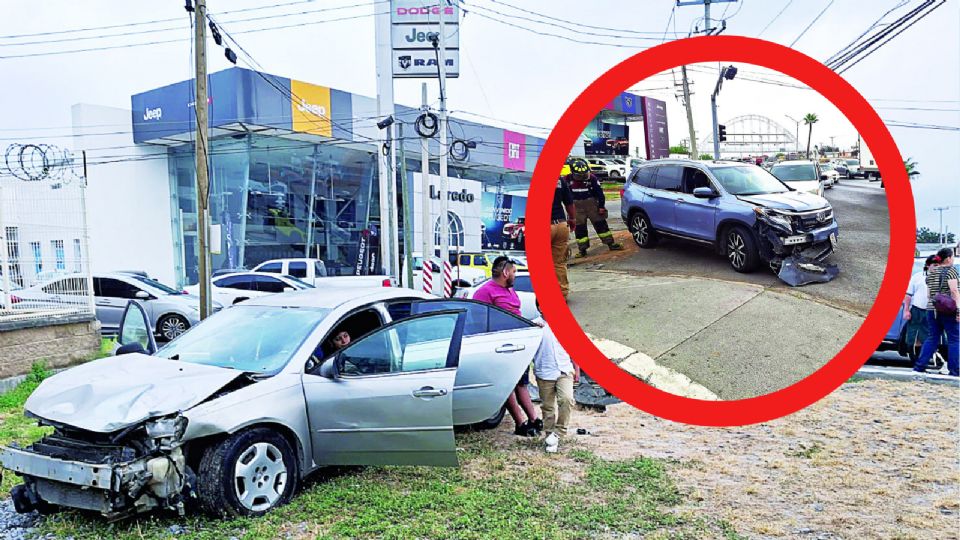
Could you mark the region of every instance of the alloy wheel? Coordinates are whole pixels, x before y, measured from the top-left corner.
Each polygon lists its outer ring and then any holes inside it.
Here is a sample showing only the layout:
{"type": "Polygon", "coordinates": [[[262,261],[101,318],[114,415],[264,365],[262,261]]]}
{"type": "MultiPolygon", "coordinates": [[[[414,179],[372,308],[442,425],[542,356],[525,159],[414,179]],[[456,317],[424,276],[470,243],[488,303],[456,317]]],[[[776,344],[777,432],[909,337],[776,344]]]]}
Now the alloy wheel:
{"type": "Polygon", "coordinates": [[[728,235],[727,252],[729,259],[734,268],[739,269],[743,267],[746,259],[746,252],[744,240],[740,234],[736,232],[733,232],[728,235]]]}
{"type": "Polygon", "coordinates": [[[252,445],[240,454],[234,467],[235,491],[238,501],[247,509],[257,512],[269,509],[280,499],[285,490],[287,479],[287,469],[284,463],[281,451],[275,445],[265,442],[259,442],[252,445]]]}
{"type": "Polygon", "coordinates": [[[182,334],[187,330],[187,323],[181,318],[176,316],[172,316],[165,319],[161,324],[160,331],[164,338],[168,340],[172,340],[182,334]]]}
{"type": "Polygon", "coordinates": [[[633,217],[633,236],[635,241],[638,245],[642,245],[646,243],[649,236],[649,231],[647,223],[639,214],[633,217]]]}

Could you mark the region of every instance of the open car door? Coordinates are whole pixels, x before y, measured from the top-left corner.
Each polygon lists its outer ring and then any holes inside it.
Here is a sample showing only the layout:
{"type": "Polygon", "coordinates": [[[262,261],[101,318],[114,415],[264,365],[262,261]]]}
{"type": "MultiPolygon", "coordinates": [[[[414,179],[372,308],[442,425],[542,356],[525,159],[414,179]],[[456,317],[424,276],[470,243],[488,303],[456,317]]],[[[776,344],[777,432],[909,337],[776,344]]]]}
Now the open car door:
{"type": "Polygon", "coordinates": [[[118,343],[120,347],[116,353],[120,354],[134,352],[140,352],[150,355],[156,353],[157,347],[146,313],[143,308],[137,301],[129,300],[120,320],[120,325],[118,329],[118,343]]]}
{"type": "Polygon", "coordinates": [[[542,329],[528,320],[518,317],[491,305],[464,299],[432,299],[413,302],[411,309],[413,315],[444,310],[465,310],[465,318],[462,343],[460,349],[459,367],[456,374],[453,399],[453,425],[468,425],[484,421],[497,414],[519,381],[523,372],[529,368],[539,346],[542,336],[542,329]]]}
{"type": "Polygon", "coordinates": [[[453,392],[463,326],[463,312],[447,311],[406,318],[383,327],[354,342],[303,375],[303,384],[315,461],[318,465],[416,465],[457,466],[452,414],[453,392]]]}

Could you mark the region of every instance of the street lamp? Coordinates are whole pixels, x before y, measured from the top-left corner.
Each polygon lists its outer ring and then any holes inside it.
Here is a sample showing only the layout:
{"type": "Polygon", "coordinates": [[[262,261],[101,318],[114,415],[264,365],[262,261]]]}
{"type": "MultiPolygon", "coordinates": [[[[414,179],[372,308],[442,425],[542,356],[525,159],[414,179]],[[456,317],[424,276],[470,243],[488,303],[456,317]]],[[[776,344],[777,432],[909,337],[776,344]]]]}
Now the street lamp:
{"type": "Polygon", "coordinates": [[[730,65],[721,69],[716,85],[711,97],[713,124],[714,160],[720,160],[719,149],[719,138],[716,104],[716,98],[720,91],[724,79],[733,80],[738,70],[735,66],[730,65]]]}
{"type": "Polygon", "coordinates": [[[796,147],[795,149],[796,153],[799,153],[799,127],[800,121],[797,120],[790,116],[785,114],[785,117],[795,122],[796,126],[796,130],[795,139],[796,147]]]}

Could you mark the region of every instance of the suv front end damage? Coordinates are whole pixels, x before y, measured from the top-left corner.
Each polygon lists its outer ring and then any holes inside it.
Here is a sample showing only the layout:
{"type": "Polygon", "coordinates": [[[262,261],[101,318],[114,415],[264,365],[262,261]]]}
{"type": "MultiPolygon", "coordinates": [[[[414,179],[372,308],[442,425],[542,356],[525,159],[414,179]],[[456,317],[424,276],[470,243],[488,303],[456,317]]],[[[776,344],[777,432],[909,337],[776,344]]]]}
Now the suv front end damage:
{"type": "Polygon", "coordinates": [[[838,227],[831,207],[802,212],[773,209],[759,206],[754,208],[756,216],[755,228],[759,239],[759,254],[777,272],[780,279],[791,286],[800,286],[805,284],[832,281],[839,273],[839,266],[825,261],[837,246],[838,227]]]}
{"type": "Polygon", "coordinates": [[[148,420],[113,433],[96,433],[40,420],[41,424],[53,425],[55,432],[25,448],[0,447],[0,465],[24,478],[24,482],[10,491],[17,512],[46,511],[59,506],[99,512],[110,520],[158,508],[185,512],[184,496],[193,492],[193,473],[188,469],[182,445],[187,420],[181,414],[148,420]]]}

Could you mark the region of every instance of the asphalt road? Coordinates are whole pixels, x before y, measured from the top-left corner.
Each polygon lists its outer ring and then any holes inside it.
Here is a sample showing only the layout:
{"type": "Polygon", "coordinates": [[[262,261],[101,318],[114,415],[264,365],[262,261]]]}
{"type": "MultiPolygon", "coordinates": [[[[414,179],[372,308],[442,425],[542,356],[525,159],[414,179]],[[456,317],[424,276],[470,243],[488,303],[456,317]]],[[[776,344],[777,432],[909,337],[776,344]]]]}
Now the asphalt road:
{"type": "MultiPolygon", "coordinates": [[[[829,259],[840,266],[840,275],[831,283],[803,285],[799,290],[834,305],[865,315],[873,304],[885,271],[889,241],[889,219],[885,193],[877,182],[856,179],[846,180],[826,191],[825,196],[833,205],[840,230],[838,250],[829,259]]],[[[632,255],[605,262],[605,269],[647,272],[655,274],[678,274],[737,281],[787,290],[792,289],[779,280],[771,270],[762,269],[750,274],[740,274],[733,271],[724,257],[717,255],[709,246],[673,239],[662,239],[657,248],[641,251],[631,244],[632,255]]],[[[625,225],[620,217],[620,200],[605,203],[610,215],[609,224],[613,230],[626,230],[625,225]]],[[[594,237],[592,253],[601,253],[602,249],[594,237]]]]}

